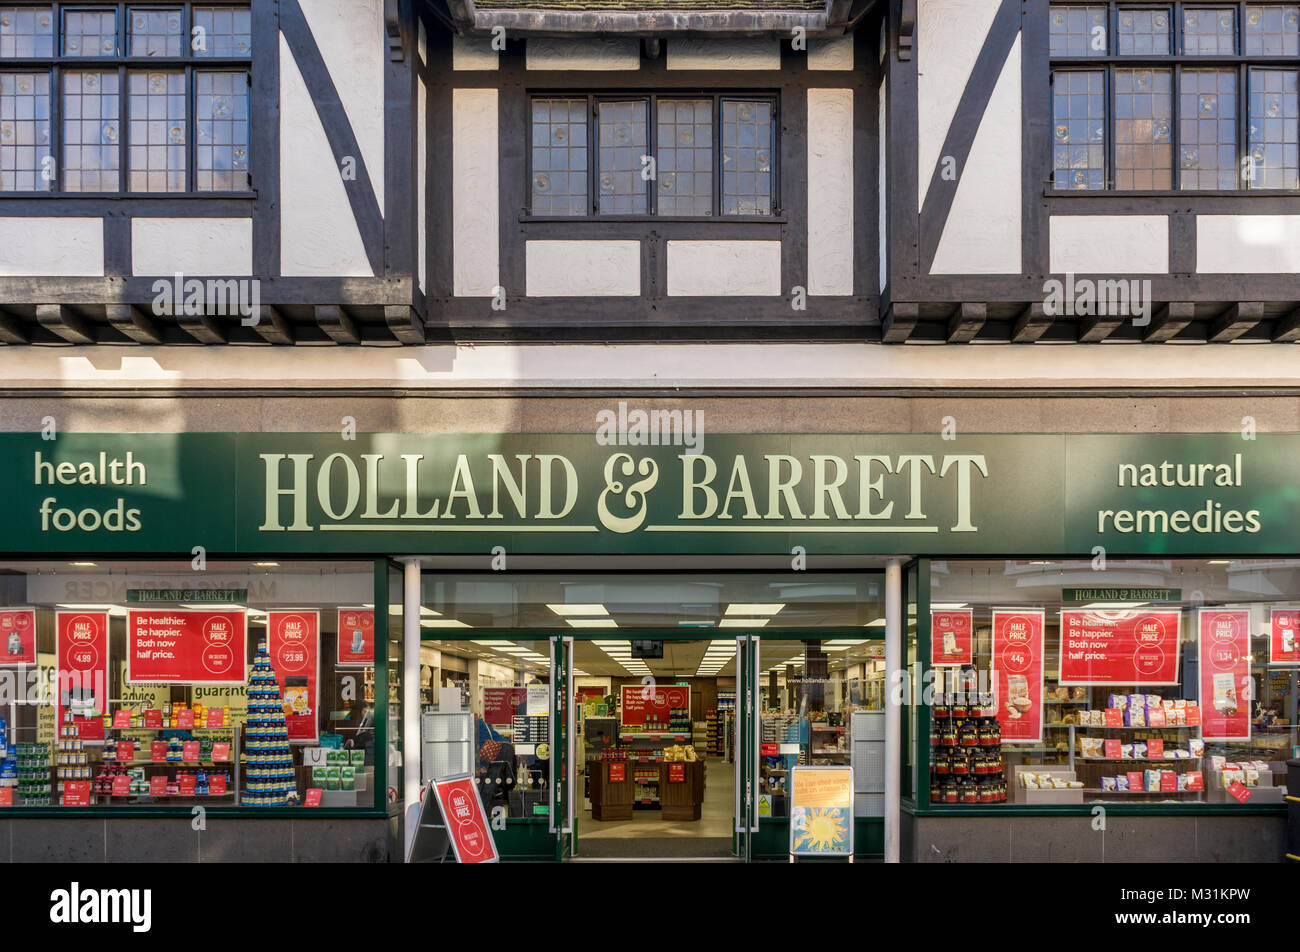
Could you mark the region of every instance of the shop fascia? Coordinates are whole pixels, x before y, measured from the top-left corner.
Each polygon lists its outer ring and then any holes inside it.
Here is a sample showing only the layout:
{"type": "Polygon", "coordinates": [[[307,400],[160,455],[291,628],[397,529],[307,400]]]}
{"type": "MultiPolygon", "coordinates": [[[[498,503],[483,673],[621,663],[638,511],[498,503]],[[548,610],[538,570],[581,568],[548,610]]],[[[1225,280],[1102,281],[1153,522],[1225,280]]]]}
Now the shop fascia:
{"type": "MultiPolygon", "coordinates": [[[[670,482],[661,478],[661,465],[674,468],[680,504],[673,518],[680,522],[740,520],[765,522],[926,520],[926,502],[931,492],[950,494],[947,508],[956,515],[951,532],[977,532],[971,507],[973,482],[991,475],[984,454],[811,455],[761,454],[719,457],[689,452],[668,460],[619,452],[608,455],[602,467],[603,481],[595,487],[597,516],[604,528],[619,534],[639,530],[646,520],[650,495],[670,482]]],[[[462,454],[437,459],[418,453],[334,453],[325,455],[308,453],[263,453],[265,504],[261,532],[300,532],[344,528],[376,521],[464,520],[470,522],[513,519],[558,522],[570,517],[585,490],[574,462],[562,454],[462,454]]]]}

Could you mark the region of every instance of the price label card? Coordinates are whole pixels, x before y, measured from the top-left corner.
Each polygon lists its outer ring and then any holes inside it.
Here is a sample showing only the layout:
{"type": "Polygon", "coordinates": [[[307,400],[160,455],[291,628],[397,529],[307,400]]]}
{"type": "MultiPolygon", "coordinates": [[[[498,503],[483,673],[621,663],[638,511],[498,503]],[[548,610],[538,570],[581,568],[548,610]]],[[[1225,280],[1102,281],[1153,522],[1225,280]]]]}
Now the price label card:
{"type": "Polygon", "coordinates": [[[224,718],[225,712],[224,708],[208,709],[207,724],[208,728],[220,728],[224,726],[224,718]]]}
{"type": "Polygon", "coordinates": [[[1201,771],[1191,771],[1186,775],[1188,776],[1187,787],[1188,791],[1202,791],[1204,787],[1203,775],[1201,771]]]}
{"type": "Polygon", "coordinates": [[[677,783],[681,783],[685,782],[685,764],[681,763],[670,763],[668,766],[668,778],[670,782],[677,783]]]}
{"type": "Polygon", "coordinates": [[[117,745],[117,760],[121,763],[131,763],[135,758],[135,748],[134,741],[119,741],[117,745]]]}
{"type": "Polygon", "coordinates": [[[1153,707],[1148,709],[1147,716],[1147,722],[1149,727],[1156,728],[1162,728],[1168,725],[1165,710],[1162,708],[1153,707]]]}
{"type": "Polygon", "coordinates": [[[130,723],[131,711],[124,709],[120,709],[114,712],[112,725],[114,729],[130,729],[130,723]]]}
{"type": "Polygon", "coordinates": [[[1197,726],[1201,725],[1201,715],[1199,705],[1195,705],[1186,707],[1186,722],[1187,726],[1197,726]]]}
{"type": "Polygon", "coordinates": [[[0,787],[0,807],[13,806],[13,787],[0,787]]]}
{"type": "Polygon", "coordinates": [[[321,804],[323,790],[321,788],[309,788],[306,792],[305,806],[310,807],[319,807],[321,804]]]}
{"type": "Polygon", "coordinates": [[[157,729],[162,727],[162,714],[161,710],[155,709],[149,709],[144,712],[143,719],[144,727],[148,729],[157,729]]]}
{"type": "Polygon", "coordinates": [[[166,762],[167,746],[166,741],[150,741],[151,760],[155,762],[166,762]]]}
{"type": "Polygon", "coordinates": [[[1164,757],[1164,750],[1163,745],[1164,741],[1161,739],[1149,739],[1147,742],[1148,756],[1153,759],[1160,759],[1164,757]]]}
{"type": "Polygon", "coordinates": [[[1177,792],[1177,774],[1173,771],[1161,771],[1160,792],[1177,792]]]}
{"type": "Polygon", "coordinates": [[[1121,739],[1105,739],[1104,746],[1105,757],[1111,759],[1117,759],[1121,757],[1121,739]]]}
{"type": "Polygon", "coordinates": [[[1122,711],[1117,708],[1109,708],[1105,710],[1105,727],[1123,727],[1123,722],[1122,711]]]}
{"type": "Polygon", "coordinates": [[[150,776],[150,795],[156,797],[162,797],[167,795],[167,777],[163,775],[150,776]]]}
{"type": "Polygon", "coordinates": [[[621,783],[625,781],[626,777],[625,769],[625,764],[621,763],[611,763],[609,766],[609,782],[614,783],[621,783]]]}
{"type": "Polygon", "coordinates": [[[1245,803],[1252,795],[1251,791],[1239,781],[1235,781],[1227,788],[1227,792],[1241,803],[1245,803]]]}
{"type": "Polygon", "coordinates": [[[227,742],[218,742],[213,744],[212,758],[214,762],[227,762],[230,758],[230,744],[227,742]]]}
{"type": "Polygon", "coordinates": [[[198,762],[200,755],[200,745],[199,741],[184,741],[182,747],[182,760],[188,762],[198,762]]]}
{"type": "Polygon", "coordinates": [[[1143,792],[1144,788],[1144,775],[1142,771],[1129,771],[1127,774],[1130,792],[1143,792]]]}
{"type": "Polygon", "coordinates": [[[212,796],[223,796],[227,794],[226,779],[224,774],[214,774],[209,777],[209,794],[212,796]]]}
{"type": "Polygon", "coordinates": [[[192,774],[182,774],[178,777],[179,791],[180,795],[185,796],[194,796],[196,788],[196,777],[192,774]]]}
{"type": "Polygon", "coordinates": [[[175,726],[180,729],[194,729],[194,713],[192,709],[184,709],[177,712],[176,721],[175,726]]]}
{"type": "Polygon", "coordinates": [[[130,795],[130,778],[125,775],[118,775],[113,778],[112,787],[112,795],[117,797],[130,795]]]}
{"type": "Polygon", "coordinates": [[[65,781],[64,785],[63,806],[89,806],[90,781],[65,781]]]}

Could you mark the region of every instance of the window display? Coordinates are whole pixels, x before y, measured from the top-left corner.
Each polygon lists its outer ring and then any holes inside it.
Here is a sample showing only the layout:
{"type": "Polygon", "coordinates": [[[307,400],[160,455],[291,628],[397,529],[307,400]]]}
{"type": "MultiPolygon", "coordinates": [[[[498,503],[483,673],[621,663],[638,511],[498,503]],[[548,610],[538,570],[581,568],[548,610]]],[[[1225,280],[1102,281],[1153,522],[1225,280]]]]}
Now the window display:
{"type": "Polygon", "coordinates": [[[374,805],[374,667],[340,667],[338,659],[374,649],[374,568],[372,562],[212,562],[200,573],[186,562],[45,562],[0,563],[0,656],[0,673],[12,698],[0,730],[0,806],[184,807],[198,800],[211,806],[294,806],[316,801],[331,808],[374,805]],[[335,624],[345,615],[353,623],[346,631],[335,624]]]}
{"type": "Polygon", "coordinates": [[[946,663],[960,641],[932,644],[927,671],[930,692],[930,803],[990,803],[979,795],[964,795],[968,780],[984,754],[980,718],[998,726],[1002,764],[996,780],[1006,788],[1005,802],[1020,804],[1282,802],[1283,762],[1297,753],[1297,663],[1273,648],[1294,613],[1289,607],[1300,587],[1300,560],[1110,560],[1101,572],[1089,561],[934,561],[931,579],[932,638],[960,631],[964,617],[971,618],[972,648],[970,663],[946,663]]]}

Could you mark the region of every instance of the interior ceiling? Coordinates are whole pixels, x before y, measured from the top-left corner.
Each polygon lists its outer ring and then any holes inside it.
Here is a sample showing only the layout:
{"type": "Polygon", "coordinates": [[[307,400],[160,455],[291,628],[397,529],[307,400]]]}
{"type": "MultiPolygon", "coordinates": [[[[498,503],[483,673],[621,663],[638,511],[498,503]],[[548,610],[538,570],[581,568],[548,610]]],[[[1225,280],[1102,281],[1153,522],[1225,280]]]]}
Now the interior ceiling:
{"type": "MultiPolygon", "coordinates": [[[[735,652],[714,650],[718,660],[726,660],[719,668],[711,655],[711,663],[705,674],[700,669],[706,653],[714,642],[710,640],[663,641],[663,659],[638,659],[646,666],[623,665],[593,641],[574,639],[574,668],[591,676],[621,678],[645,677],[646,668],[655,679],[676,679],[697,677],[735,678],[735,652]]],[[[480,644],[474,641],[424,641],[423,645],[460,658],[486,661],[537,674],[546,673],[549,641],[486,639],[490,644],[480,644]],[[541,656],[542,660],[504,648],[523,648],[541,656]]],[[[765,673],[775,670],[798,670],[805,655],[805,645],[802,641],[764,640],[760,643],[760,670],[765,673]]],[[[829,669],[832,673],[849,665],[883,657],[883,640],[861,640],[860,644],[848,645],[846,640],[826,642],[829,669]],[[846,644],[845,650],[837,650],[840,644],[846,644]]],[[[630,647],[631,642],[598,636],[597,640],[630,647]]],[[[717,648],[735,645],[734,639],[718,638],[717,648]]]]}

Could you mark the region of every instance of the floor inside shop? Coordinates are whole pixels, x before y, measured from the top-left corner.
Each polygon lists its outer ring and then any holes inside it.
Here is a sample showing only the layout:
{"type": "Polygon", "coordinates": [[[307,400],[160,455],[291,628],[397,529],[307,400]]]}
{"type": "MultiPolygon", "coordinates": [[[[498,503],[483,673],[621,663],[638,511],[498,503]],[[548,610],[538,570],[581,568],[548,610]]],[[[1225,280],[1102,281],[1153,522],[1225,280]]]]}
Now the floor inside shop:
{"type": "Polygon", "coordinates": [[[590,801],[584,796],[582,817],[578,825],[578,856],[590,858],[709,857],[729,857],[733,853],[734,765],[718,757],[706,757],[705,762],[705,787],[700,821],[665,821],[657,809],[634,809],[632,820],[601,821],[593,820],[590,801]]]}

